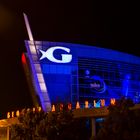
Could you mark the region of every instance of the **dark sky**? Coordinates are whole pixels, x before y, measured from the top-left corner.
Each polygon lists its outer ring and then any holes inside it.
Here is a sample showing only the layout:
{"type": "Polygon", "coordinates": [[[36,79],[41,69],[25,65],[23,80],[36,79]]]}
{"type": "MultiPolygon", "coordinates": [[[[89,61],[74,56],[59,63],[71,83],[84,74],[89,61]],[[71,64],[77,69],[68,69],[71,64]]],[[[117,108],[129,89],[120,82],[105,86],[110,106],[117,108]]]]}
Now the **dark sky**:
{"type": "Polygon", "coordinates": [[[111,1],[89,0],[85,1],[79,0],[42,0],[38,1],[20,0],[0,0],[0,46],[1,50],[0,61],[0,76],[1,74],[0,82],[0,112],[16,109],[28,106],[31,106],[31,102],[28,88],[24,74],[21,62],[21,54],[26,51],[24,44],[24,40],[28,39],[23,17],[23,12],[25,12],[28,16],[33,35],[35,40],[41,40],[63,42],[67,42],[85,44],[101,47],[113,49],[129,53],[140,56],[139,45],[139,18],[138,3],[119,1],[111,1]]]}

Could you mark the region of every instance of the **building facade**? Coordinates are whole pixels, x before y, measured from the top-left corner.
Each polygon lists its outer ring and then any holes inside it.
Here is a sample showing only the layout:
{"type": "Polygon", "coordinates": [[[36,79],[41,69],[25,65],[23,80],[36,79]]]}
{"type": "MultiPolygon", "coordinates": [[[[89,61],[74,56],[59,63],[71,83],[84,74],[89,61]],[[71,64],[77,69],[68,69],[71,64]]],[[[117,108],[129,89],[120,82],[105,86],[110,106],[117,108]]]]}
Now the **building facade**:
{"type": "Polygon", "coordinates": [[[85,45],[66,43],[57,42],[37,41],[25,41],[27,51],[25,54],[28,63],[28,67],[30,71],[31,76],[34,90],[35,90],[35,97],[44,110],[50,110],[52,104],[61,103],[72,103],[73,107],[78,100],[82,106],[86,100],[89,101],[89,105],[91,106],[93,105],[93,101],[100,102],[100,99],[105,99],[107,105],[110,101],[111,97],[112,98],[118,99],[122,97],[126,97],[132,99],[135,103],[139,103],[140,101],[140,57],[135,56],[128,54],[108,49],[85,45]]]}

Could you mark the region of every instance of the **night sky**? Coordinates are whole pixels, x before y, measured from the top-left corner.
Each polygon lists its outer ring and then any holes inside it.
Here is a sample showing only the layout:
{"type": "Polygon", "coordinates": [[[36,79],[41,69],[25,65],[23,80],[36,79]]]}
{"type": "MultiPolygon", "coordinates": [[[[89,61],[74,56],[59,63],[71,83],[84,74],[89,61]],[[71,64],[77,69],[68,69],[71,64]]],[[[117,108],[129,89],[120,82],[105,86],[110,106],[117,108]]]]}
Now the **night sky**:
{"type": "Polygon", "coordinates": [[[1,48],[0,60],[0,113],[13,110],[32,106],[28,86],[26,80],[21,62],[21,54],[26,51],[24,43],[24,40],[28,40],[28,37],[23,17],[23,11],[27,14],[29,20],[33,35],[35,40],[41,40],[74,43],[84,44],[107,48],[134,54],[135,55],[140,56],[139,41],[139,28],[140,24],[139,19],[139,11],[137,5],[139,4],[126,1],[127,2],[118,1],[114,2],[110,1],[90,0],[85,1],[79,0],[42,0],[38,1],[20,0],[0,0],[0,50],[1,48]]]}

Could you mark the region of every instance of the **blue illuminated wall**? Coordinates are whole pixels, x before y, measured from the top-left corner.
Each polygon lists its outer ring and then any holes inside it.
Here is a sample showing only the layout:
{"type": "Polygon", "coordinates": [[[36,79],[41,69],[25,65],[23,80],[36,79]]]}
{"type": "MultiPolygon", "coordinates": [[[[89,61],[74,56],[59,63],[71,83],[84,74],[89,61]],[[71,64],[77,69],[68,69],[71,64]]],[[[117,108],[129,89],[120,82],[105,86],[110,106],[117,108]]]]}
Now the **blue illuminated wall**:
{"type": "Polygon", "coordinates": [[[34,84],[36,88],[37,93],[40,98],[42,106],[45,108],[53,103],[64,102],[70,102],[74,105],[78,100],[82,104],[87,99],[91,104],[95,100],[103,99],[110,100],[110,98],[120,98],[124,96],[131,99],[136,102],[140,101],[139,97],[140,93],[140,58],[132,55],[119,52],[108,49],[100,48],[93,46],[81,45],[77,44],[65,43],[53,42],[37,41],[33,42],[29,41],[26,41],[27,52],[32,70],[32,75],[34,84]],[[51,53],[52,48],[57,48],[58,48],[51,53]],[[62,48],[67,48],[67,50],[60,49],[62,48]],[[72,58],[70,61],[70,56],[72,58]]]}
{"type": "Polygon", "coordinates": [[[59,65],[61,66],[51,65],[47,65],[45,66],[42,64],[42,68],[45,67],[45,71],[44,69],[43,71],[43,73],[45,80],[45,82],[47,86],[49,94],[50,92],[50,98],[53,103],[64,102],[71,102],[71,74],[70,75],[71,71],[70,72],[69,67],[67,66],[59,65]]]}

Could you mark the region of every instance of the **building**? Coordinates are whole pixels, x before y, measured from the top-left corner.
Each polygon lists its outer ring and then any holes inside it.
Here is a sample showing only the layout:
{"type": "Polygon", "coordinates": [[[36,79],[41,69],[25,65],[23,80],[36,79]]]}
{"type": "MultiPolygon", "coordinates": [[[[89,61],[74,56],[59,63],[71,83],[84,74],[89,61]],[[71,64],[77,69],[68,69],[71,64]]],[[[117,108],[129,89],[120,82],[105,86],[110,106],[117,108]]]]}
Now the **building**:
{"type": "Polygon", "coordinates": [[[24,18],[29,38],[29,41],[25,41],[27,51],[22,56],[22,60],[28,81],[31,88],[31,93],[33,100],[35,106],[41,106],[46,111],[51,109],[52,104],[63,103],[71,103],[74,107],[77,101],[79,101],[81,106],[84,105],[84,101],[88,101],[91,108],[96,102],[96,106],[100,105],[100,99],[105,99],[107,106],[109,103],[111,98],[120,99],[118,98],[124,97],[132,99],[135,103],[139,103],[140,99],[140,58],[132,55],[120,52],[113,50],[92,46],[68,43],[57,42],[41,41],[34,41],[30,26],[26,14],[24,14],[24,18]]]}
{"type": "Polygon", "coordinates": [[[66,43],[57,42],[39,41],[25,41],[27,51],[22,57],[23,63],[27,62],[26,66],[29,70],[28,78],[31,75],[33,86],[35,92],[35,96],[32,94],[34,97],[34,101],[38,102],[42,106],[44,110],[50,109],[52,104],[61,103],[71,103],[74,107],[78,100],[82,106],[87,99],[91,107],[93,105],[93,101],[100,102],[100,99],[106,99],[106,105],[109,103],[111,98],[119,99],[123,96],[132,99],[136,103],[140,103],[140,58],[132,55],[120,52],[114,50],[85,45],[66,43]]]}
{"type": "MultiPolygon", "coordinates": [[[[75,109],[75,107],[78,100],[80,104],[84,108],[85,102],[86,100],[88,104],[85,109],[77,109],[73,110],[74,117],[77,118],[82,117],[86,117],[91,118],[92,136],[95,136],[96,132],[96,118],[104,117],[109,114],[107,108],[92,108],[96,102],[96,106],[100,106],[101,99],[105,99],[105,103],[107,106],[110,102],[110,99],[118,99],[124,97],[132,99],[136,104],[140,102],[140,57],[133,56],[133,55],[120,52],[114,50],[85,45],[58,42],[38,41],[34,41],[27,20],[27,18],[24,14],[25,21],[29,36],[30,41],[25,41],[27,52],[23,53],[22,57],[22,61],[27,79],[30,88],[31,94],[33,100],[34,106],[41,106],[43,110],[48,111],[52,109],[52,104],[63,103],[71,103],[75,109]]],[[[19,123],[16,117],[15,119],[12,111],[11,113],[12,118],[0,120],[0,137],[4,139],[9,139],[10,134],[9,131],[9,126],[19,123]]],[[[133,109],[140,109],[139,105],[135,105],[133,109]]]]}

